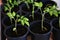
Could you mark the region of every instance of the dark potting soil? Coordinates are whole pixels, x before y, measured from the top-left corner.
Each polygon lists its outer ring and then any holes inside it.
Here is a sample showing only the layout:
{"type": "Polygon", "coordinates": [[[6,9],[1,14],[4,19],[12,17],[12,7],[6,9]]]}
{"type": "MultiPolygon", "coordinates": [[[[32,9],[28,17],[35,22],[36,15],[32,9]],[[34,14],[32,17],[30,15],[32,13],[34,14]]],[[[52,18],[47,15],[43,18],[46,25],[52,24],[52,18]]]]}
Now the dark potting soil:
{"type": "Polygon", "coordinates": [[[23,26],[17,26],[17,35],[15,31],[13,31],[13,27],[15,26],[13,26],[9,29],[7,29],[6,34],[10,37],[18,37],[22,36],[27,32],[27,28],[26,28],[23,26]]]}
{"type": "Polygon", "coordinates": [[[37,23],[36,23],[33,25],[32,25],[30,29],[33,33],[42,34],[49,32],[50,30],[51,29],[49,24],[45,23],[44,22],[44,27],[48,28],[46,29],[47,30],[43,29],[43,32],[41,28],[41,23],[39,22],[37,23]]]}
{"type": "Polygon", "coordinates": [[[54,22],[53,20],[53,26],[58,29],[60,29],[59,24],[59,20],[55,20],[54,22]]]}

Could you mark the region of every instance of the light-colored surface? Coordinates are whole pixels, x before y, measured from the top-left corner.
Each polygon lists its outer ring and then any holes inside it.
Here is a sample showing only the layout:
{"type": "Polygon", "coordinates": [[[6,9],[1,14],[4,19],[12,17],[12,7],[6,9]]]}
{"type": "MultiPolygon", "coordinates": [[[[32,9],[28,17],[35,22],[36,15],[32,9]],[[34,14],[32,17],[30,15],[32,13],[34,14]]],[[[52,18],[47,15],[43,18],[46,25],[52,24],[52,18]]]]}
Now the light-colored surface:
{"type": "Polygon", "coordinates": [[[52,0],[55,1],[57,3],[58,9],[59,11],[60,9],[60,0],[52,0]]]}

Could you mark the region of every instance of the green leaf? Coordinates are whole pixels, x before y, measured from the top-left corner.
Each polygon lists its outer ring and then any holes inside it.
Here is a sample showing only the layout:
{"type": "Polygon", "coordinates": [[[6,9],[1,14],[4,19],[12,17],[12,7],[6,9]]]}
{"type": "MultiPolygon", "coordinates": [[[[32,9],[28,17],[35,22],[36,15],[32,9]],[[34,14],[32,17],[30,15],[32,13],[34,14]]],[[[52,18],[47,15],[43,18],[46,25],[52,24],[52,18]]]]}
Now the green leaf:
{"type": "Polygon", "coordinates": [[[53,10],[55,16],[58,17],[58,11],[57,10],[53,10]]]}
{"type": "Polygon", "coordinates": [[[21,23],[24,27],[24,22],[25,21],[21,20],[21,23]]]}
{"type": "Polygon", "coordinates": [[[7,13],[7,16],[11,18],[14,18],[11,13],[7,13]]]}
{"type": "Polygon", "coordinates": [[[39,4],[40,8],[44,5],[43,4],[41,1],[39,4]]]}
{"type": "Polygon", "coordinates": [[[25,18],[23,17],[25,16],[21,16],[21,19],[25,18]]]}
{"type": "Polygon", "coordinates": [[[7,7],[10,8],[11,8],[11,5],[10,4],[6,4],[7,7]]]}
{"type": "Polygon", "coordinates": [[[16,13],[14,12],[13,11],[12,16],[14,16],[15,18],[16,13]]]}
{"type": "Polygon", "coordinates": [[[53,14],[53,12],[51,11],[49,13],[51,17],[53,14]]]}
{"type": "Polygon", "coordinates": [[[6,12],[8,9],[8,7],[4,6],[6,12]]]}
{"type": "Polygon", "coordinates": [[[17,17],[19,17],[21,16],[17,14],[17,17]]]}
{"type": "Polygon", "coordinates": [[[24,20],[29,21],[29,19],[28,18],[24,18],[24,20]]]}
{"type": "Polygon", "coordinates": [[[39,3],[38,2],[34,2],[35,7],[36,6],[39,6],[39,3]]]}
{"type": "Polygon", "coordinates": [[[47,8],[46,11],[49,12],[49,8],[47,8]]]}
{"type": "Polygon", "coordinates": [[[35,0],[31,0],[31,3],[35,2],[33,1],[35,0]]]}
{"type": "Polygon", "coordinates": [[[52,8],[55,9],[56,7],[56,5],[53,5],[52,8]]]}
{"type": "Polygon", "coordinates": [[[12,3],[12,0],[9,0],[10,3],[12,3]]]}
{"type": "Polygon", "coordinates": [[[16,31],[16,28],[13,28],[13,31],[16,31]]]}
{"type": "Polygon", "coordinates": [[[25,21],[25,23],[28,27],[29,26],[29,22],[25,21]]]}
{"type": "Polygon", "coordinates": [[[18,19],[18,22],[22,21],[20,20],[22,19],[18,19]]]}
{"type": "Polygon", "coordinates": [[[28,0],[26,1],[29,3],[32,1],[28,0]]]}

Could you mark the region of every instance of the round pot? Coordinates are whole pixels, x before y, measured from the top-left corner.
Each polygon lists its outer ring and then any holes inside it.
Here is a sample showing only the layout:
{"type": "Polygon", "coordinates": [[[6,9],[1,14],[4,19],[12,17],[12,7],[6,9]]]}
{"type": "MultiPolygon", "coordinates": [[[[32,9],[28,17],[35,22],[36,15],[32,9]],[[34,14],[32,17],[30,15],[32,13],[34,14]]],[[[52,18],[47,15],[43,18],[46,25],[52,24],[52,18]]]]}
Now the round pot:
{"type": "Polygon", "coordinates": [[[50,23],[51,27],[53,27],[53,31],[52,31],[54,36],[54,40],[60,40],[60,32],[59,25],[58,18],[54,18],[50,23]]]}
{"type": "Polygon", "coordinates": [[[4,30],[4,34],[8,40],[27,40],[27,36],[28,32],[29,32],[28,27],[20,25],[19,23],[17,26],[17,34],[14,30],[13,32],[14,25],[9,26],[4,30]]]}
{"type": "Polygon", "coordinates": [[[53,27],[49,26],[51,25],[45,21],[44,20],[44,25],[48,30],[47,31],[43,31],[42,33],[41,28],[41,21],[35,21],[31,23],[29,29],[29,30],[32,35],[32,40],[49,40],[51,31],[52,31],[53,27]],[[48,26],[48,27],[47,28],[47,26],[48,26]]]}

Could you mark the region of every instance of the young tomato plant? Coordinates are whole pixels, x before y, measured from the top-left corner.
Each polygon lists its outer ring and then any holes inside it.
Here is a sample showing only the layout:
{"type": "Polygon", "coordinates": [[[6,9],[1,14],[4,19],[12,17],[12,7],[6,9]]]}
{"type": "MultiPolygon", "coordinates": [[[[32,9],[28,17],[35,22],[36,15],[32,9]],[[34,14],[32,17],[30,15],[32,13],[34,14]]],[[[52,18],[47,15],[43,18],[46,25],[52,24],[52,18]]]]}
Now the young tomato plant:
{"type": "MultiPolygon", "coordinates": [[[[47,12],[51,15],[49,16],[55,15],[57,18],[60,13],[60,10],[57,10],[57,6],[55,5],[52,6],[47,6],[44,11],[45,12],[47,12]]],[[[59,29],[60,27],[60,16],[59,18],[59,29]]]]}
{"type": "Polygon", "coordinates": [[[43,27],[44,16],[46,12],[43,13],[42,9],[43,3],[41,2],[37,3],[39,2],[35,2],[34,5],[38,7],[38,9],[40,9],[42,17],[41,26],[42,32],[44,28],[45,29],[47,28],[43,27]]]}
{"type": "MultiPolygon", "coordinates": [[[[9,12],[6,12],[10,14],[13,7],[14,8],[15,5],[19,6],[17,5],[20,4],[20,1],[15,1],[17,0],[11,1],[13,0],[7,0],[7,2],[6,4],[5,2],[4,11],[8,11],[9,12]]],[[[11,23],[12,25],[12,19],[10,17],[11,23]]]]}
{"type": "Polygon", "coordinates": [[[25,23],[28,27],[29,25],[29,21],[28,23],[29,19],[23,16],[18,15],[18,14],[13,11],[12,13],[7,13],[7,15],[9,18],[14,20],[15,22],[15,28],[14,26],[13,31],[15,31],[17,35],[17,28],[16,30],[17,24],[17,22],[21,22],[21,25],[25,26],[24,25],[25,23]],[[15,19],[15,17],[16,17],[16,18],[15,19]]]}

